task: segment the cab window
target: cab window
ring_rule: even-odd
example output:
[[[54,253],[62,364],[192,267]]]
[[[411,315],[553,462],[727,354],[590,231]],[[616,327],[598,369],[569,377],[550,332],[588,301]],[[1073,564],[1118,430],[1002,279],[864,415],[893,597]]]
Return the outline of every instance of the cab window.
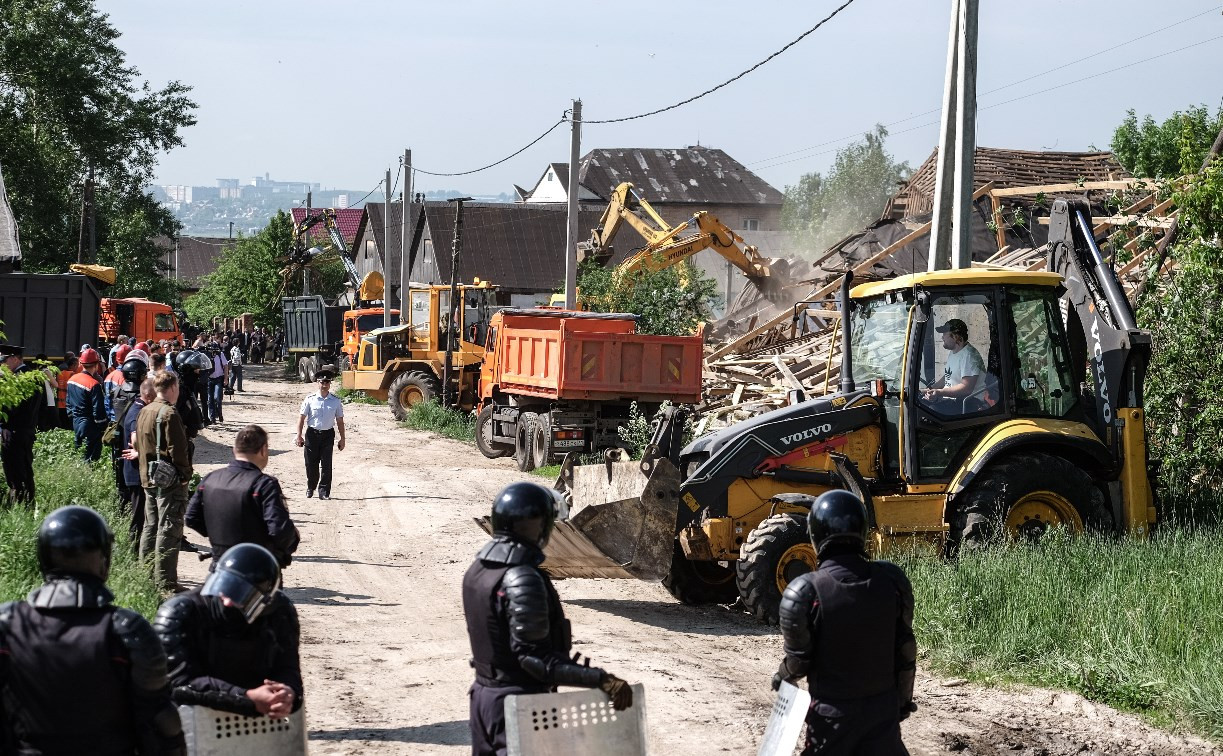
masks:
[[[171,313],[156,313],[154,319],[154,329],[158,332],[173,332],[177,330],[174,318]]]
[[[1055,292],[1049,289],[1011,289],[1006,297],[1015,336],[1014,352],[1012,357],[1015,412],[1020,416],[1065,417],[1076,408],[1077,398],[1074,390],[1068,344]]]

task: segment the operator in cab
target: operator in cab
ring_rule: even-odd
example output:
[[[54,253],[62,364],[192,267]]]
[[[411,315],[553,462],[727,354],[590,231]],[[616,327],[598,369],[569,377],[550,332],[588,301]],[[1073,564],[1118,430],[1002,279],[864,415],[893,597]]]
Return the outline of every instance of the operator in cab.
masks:
[[[803,756],[888,756],[908,754],[901,738],[900,722],[916,709],[912,701],[916,666],[916,644],[912,629],[914,602],[911,584],[901,568],[887,561],[871,561],[866,554],[867,514],[862,501],[848,490],[830,490],[817,497],[808,516],[809,534],[817,552],[818,568],[788,583],[779,606],[785,656],[773,680],[773,688],[806,677],[811,698]]]
[[[627,682],[596,667],[580,664],[576,653],[571,660],[572,630],[551,580],[538,566],[544,561],[543,551],[557,518],[559,493],[534,482],[516,482],[504,488],[494,500],[491,519],[494,536],[480,551],[463,579],[463,605],[477,678],[470,689],[470,726],[473,756],[504,756],[507,752],[504,699],[509,695],[553,692],[559,685],[600,689],[608,695],[615,709],[622,710],[632,706],[632,689]]]
[[[985,372],[985,364],[979,351],[970,343],[967,325],[963,320],[954,317],[935,329],[942,337],[942,345],[949,352],[943,377],[923,392],[922,399],[928,403],[936,403],[936,408],[955,408],[955,412],[963,412],[963,401],[974,395]],[[939,400],[954,400],[954,402],[943,402]]]

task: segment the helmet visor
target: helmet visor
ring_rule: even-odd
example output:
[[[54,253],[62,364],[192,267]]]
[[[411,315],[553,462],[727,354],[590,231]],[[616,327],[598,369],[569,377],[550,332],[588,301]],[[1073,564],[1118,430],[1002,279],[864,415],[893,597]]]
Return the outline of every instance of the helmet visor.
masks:
[[[263,612],[271,602],[272,595],[263,593],[259,588],[238,574],[222,570],[216,570],[207,577],[201,590],[201,595],[216,597],[228,605],[240,611],[248,624],[253,623]]]

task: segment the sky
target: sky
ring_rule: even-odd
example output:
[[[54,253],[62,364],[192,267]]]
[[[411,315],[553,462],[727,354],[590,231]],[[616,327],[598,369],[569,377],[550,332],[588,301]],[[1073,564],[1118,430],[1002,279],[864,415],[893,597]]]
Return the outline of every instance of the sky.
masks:
[[[473,170],[510,155],[543,133],[580,97],[585,120],[620,118],[671,105],[725,81],[782,48],[845,0],[772,0],[758,5],[717,0],[470,2],[219,0],[192,3],[157,0],[98,0],[117,30],[128,59],[155,88],[175,79],[193,87],[198,123],[184,132],[185,145],[162,157],[156,183],[215,186],[215,179],[270,174],[273,179],[320,182],[324,188],[372,189],[410,147],[416,168],[437,173]],[[583,126],[581,148],[679,148],[698,144],[722,149],[780,190],[812,171],[827,172],[838,149],[880,122],[889,128],[889,151],[917,168],[937,143],[951,0],[855,0],[831,21],[757,70],[711,95],[666,113],[625,123]],[[1195,103],[1217,109],[1223,96],[1223,5],[1217,0],[980,0],[977,145],[1001,148],[1067,150],[1106,149],[1113,130],[1129,109],[1161,119]],[[570,126],[563,123],[530,149],[497,167],[464,177],[416,176],[414,191],[457,189],[474,194],[496,194],[534,186],[549,162],[568,162]]]

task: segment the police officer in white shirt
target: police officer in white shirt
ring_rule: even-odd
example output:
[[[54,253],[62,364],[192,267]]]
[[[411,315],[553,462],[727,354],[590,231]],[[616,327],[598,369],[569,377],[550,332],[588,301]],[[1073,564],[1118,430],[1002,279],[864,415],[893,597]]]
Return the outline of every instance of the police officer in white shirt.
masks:
[[[312,497],[317,486],[319,499],[330,499],[332,476],[332,456],[337,428],[339,433],[338,449],[342,451],[345,446],[345,433],[342,403],[338,397],[329,392],[333,374],[326,371],[319,371],[316,376],[318,391],[304,399],[301,408],[297,430],[296,445],[304,448],[307,476],[307,498]]]

